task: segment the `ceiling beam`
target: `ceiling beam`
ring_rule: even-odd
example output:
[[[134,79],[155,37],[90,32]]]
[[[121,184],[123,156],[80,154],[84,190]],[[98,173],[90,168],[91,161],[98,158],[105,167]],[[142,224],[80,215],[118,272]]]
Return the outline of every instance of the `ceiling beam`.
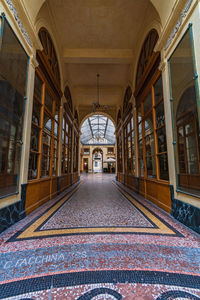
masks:
[[[132,49],[73,49],[65,48],[63,52],[63,56],[65,64],[66,63],[93,63],[91,64],[97,63],[120,64],[129,64],[133,62],[134,57],[134,53]]]
[[[88,118],[88,121],[90,129],[92,135],[92,139],[94,137],[93,134],[92,126],[91,125],[90,118]]]

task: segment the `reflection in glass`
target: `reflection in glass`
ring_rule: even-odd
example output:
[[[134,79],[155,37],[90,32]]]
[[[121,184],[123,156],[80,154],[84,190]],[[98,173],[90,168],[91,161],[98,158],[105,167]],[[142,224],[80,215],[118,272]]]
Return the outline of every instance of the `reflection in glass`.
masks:
[[[53,103],[52,98],[46,90],[45,95],[45,105],[46,107],[49,111],[50,112],[52,113],[52,109]]]
[[[158,151],[159,153],[166,152],[167,152],[167,147],[166,134],[165,127],[163,127],[157,130]]]
[[[33,108],[32,119],[33,123],[34,123],[39,126],[40,126],[41,112],[41,105],[36,101],[34,101],[33,104]]]
[[[35,76],[35,81],[34,92],[34,96],[36,96],[38,100],[42,101],[41,100],[42,92],[42,86],[43,84],[41,80],[37,74]]]
[[[162,154],[158,156],[159,161],[159,165],[160,179],[165,180],[169,180],[168,166],[168,162],[167,153],[163,154]]]
[[[28,178],[29,180],[34,179],[38,178],[37,177],[38,160],[38,154],[34,153],[31,152],[30,154],[29,165]]]
[[[39,128],[36,128],[32,127],[31,136],[31,144],[30,149],[33,151],[39,151],[39,133],[40,133],[38,129]]]
[[[176,151],[177,159],[177,171],[178,183],[180,188],[189,192],[200,194],[200,168],[199,153],[200,149],[199,144],[199,138],[200,134],[199,127],[199,119],[197,109],[197,99],[195,85],[195,75],[194,62],[192,50],[192,40],[190,36],[190,32],[192,29],[191,27],[186,33],[171,57],[169,61],[171,77],[172,92],[173,104],[174,118],[173,120],[176,127],[176,136],[177,147]]]
[[[158,128],[164,125],[165,125],[165,119],[164,108],[164,104],[162,101],[156,108],[156,127]]]
[[[144,104],[144,116],[152,107],[152,97],[150,92],[146,98],[145,97]]]
[[[0,197],[19,192],[18,191],[18,180],[20,169],[21,148],[22,142],[23,119],[24,107],[24,98],[26,91],[26,82],[28,58],[25,52],[5,18],[2,27],[0,28],[2,35],[1,35],[0,60]]]
[[[156,104],[160,102],[163,98],[163,89],[162,82],[162,78],[161,75],[155,84],[154,87],[155,103]]]

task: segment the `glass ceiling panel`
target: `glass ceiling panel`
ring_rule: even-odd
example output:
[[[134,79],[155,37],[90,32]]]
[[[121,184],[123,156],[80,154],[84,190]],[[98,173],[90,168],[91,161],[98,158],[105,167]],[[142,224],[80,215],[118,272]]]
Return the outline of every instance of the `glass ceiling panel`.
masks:
[[[81,142],[84,144],[107,144],[114,145],[115,143],[115,129],[114,125],[112,121],[106,117],[101,115],[94,115],[85,120],[81,128],[81,134],[82,132],[81,138]]]

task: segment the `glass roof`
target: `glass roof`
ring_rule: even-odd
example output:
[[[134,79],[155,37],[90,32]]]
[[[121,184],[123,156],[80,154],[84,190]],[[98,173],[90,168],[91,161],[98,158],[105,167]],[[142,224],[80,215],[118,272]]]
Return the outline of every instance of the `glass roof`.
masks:
[[[108,118],[102,115],[94,115],[85,120],[81,128],[81,140],[82,144],[107,144],[114,145],[115,143],[115,128],[113,122]]]

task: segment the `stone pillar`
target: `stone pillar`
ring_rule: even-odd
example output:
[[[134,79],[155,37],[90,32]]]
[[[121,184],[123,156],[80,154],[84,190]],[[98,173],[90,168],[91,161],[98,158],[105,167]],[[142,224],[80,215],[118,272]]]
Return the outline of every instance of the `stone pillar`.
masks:
[[[170,184],[176,187],[176,170],[175,159],[173,141],[173,130],[172,125],[171,102],[170,88],[169,75],[168,65],[166,61],[162,61],[159,67],[159,68],[162,72],[163,90],[164,104],[165,122],[166,130],[167,148],[168,158],[169,178]]]

